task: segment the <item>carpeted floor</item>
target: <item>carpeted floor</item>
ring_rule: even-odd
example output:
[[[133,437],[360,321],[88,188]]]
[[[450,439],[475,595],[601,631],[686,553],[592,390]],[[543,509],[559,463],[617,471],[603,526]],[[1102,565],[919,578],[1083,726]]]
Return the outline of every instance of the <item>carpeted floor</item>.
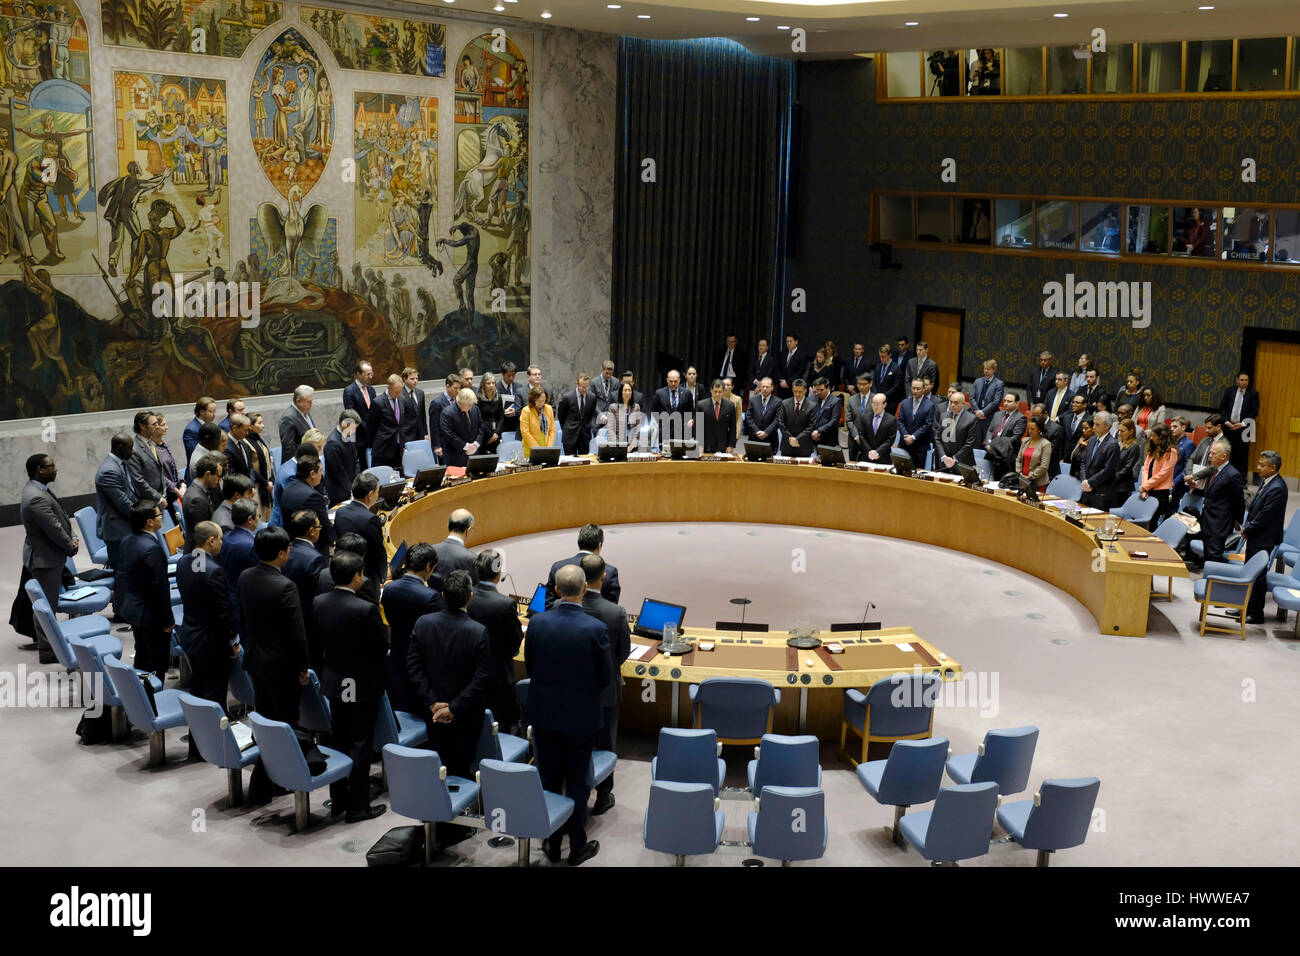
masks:
[[[1175,580],[1175,601],[1153,603],[1147,639],[1101,637],[1084,606],[1030,576],[983,559],[894,539],[771,525],[656,524],[608,528],[604,555],[619,568],[625,606],[635,611],[647,595],[688,605],[687,626],[733,618],[732,596],[751,597],[748,617],[782,629],[802,617],[819,624],[860,618],[869,600],[886,626],[909,626],[978,675],[993,699],[937,710],[934,727],[956,753],[973,751],[988,729],[1034,724],[1041,729],[1027,798],[1044,778],[1095,775],[1102,780],[1097,815],[1085,845],[1056,855],[1053,866],[1296,864],[1300,825],[1289,809],[1300,780],[1290,739],[1300,693],[1300,648],[1292,621],[1270,623],[1248,628],[1249,639],[1197,635],[1190,582]],[[291,835],[292,797],[279,797],[266,809],[224,811],[225,773],[205,764],[186,764],[179,731],[168,732],[168,765],[148,771],[143,734],[123,743],[83,747],[74,735],[78,710],[47,707],[9,708],[0,721],[0,749],[6,756],[0,803],[5,858],[19,865],[364,865],[364,851],[389,828],[410,822],[391,813],[357,826],[327,822],[316,797],[312,830]],[[824,860],[819,865],[919,866],[924,860],[889,844],[892,809],[874,804],[829,744],[821,754],[831,838]],[[621,737],[615,808],[589,825],[602,850],[588,866],[660,866],[672,860],[642,847],[641,828],[655,743],[652,734]],[[499,542],[517,588],[528,593],[553,561],[576,552],[574,531]],[[516,849],[491,849],[480,835],[448,852],[438,865],[513,865]],[[20,668],[43,670],[6,624],[0,637],[0,675],[12,682]],[[0,550],[15,557],[0,584],[0,606],[7,609],[16,589],[22,528],[0,528]],[[1010,844],[963,865],[1031,866],[1035,855]],[[727,840],[744,840],[747,801],[726,800]],[[721,848],[715,856],[691,858],[690,865],[736,866],[750,854],[743,848]],[[749,748],[728,748],[729,785],[742,785]],[[536,844],[532,862],[546,865]]]

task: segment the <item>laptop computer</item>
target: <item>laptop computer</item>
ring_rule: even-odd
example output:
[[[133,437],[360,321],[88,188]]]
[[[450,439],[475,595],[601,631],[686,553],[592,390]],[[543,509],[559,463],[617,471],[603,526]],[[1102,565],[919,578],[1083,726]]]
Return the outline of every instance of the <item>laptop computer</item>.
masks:
[[[385,510],[391,510],[396,507],[406,486],[406,481],[402,480],[379,486],[380,507]]]
[[[643,601],[633,633],[646,638],[662,639],[664,625],[674,624],[680,634],[686,607],[656,600],[647,597]]]
[[[823,465],[843,464],[846,460],[842,451],[838,446],[817,445],[816,449],[819,462]]]
[[[402,575],[403,571],[404,560],[408,550],[407,540],[403,540],[398,547],[393,558],[389,561],[390,575],[390,579],[395,580]]]
[[[628,443],[616,443],[614,444],[604,444],[598,445],[597,457],[600,462],[612,462],[627,461],[629,449]]]
[[[561,453],[561,448],[553,446],[544,446],[530,448],[528,461],[530,465],[539,465],[543,467],[553,467],[558,465]]]
[[[768,442],[747,440],[743,441],[744,458],[749,461],[770,461],[773,457],[774,453],[774,449]]]
[[[890,459],[896,473],[902,476],[909,476],[913,474],[915,469],[914,463],[909,453],[896,450],[890,451]]]
[[[527,609],[527,616],[531,617],[536,614],[545,611],[546,591],[546,585],[540,582],[536,587]]]
[[[499,455],[493,454],[469,455],[466,473],[471,477],[481,477],[495,473],[499,459]]]
[[[436,490],[440,487],[447,470],[446,466],[438,465],[418,470],[414,480],[414,490],[418,493],[422,493]]]

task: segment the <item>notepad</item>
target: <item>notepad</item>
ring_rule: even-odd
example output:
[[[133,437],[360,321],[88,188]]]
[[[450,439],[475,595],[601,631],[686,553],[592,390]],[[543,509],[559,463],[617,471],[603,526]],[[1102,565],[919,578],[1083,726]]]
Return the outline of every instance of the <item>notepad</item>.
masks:
[[[254,742],[252,728],[247,724],[241,722],[231,724],[229,728],[233,735],[240,751],[248,749]]]
[[[82,586],[63,592],[62,597],[75,601],[93,595],[97,589],[89,586]]]
[[[645,656],[647,652],[653,650],[653,645],[632,644],[628,659],[634,660],[638,660]]]
[[[910,653],[913,651],[912,644],[904,642],[894,645],[901,651],[906,653]]]

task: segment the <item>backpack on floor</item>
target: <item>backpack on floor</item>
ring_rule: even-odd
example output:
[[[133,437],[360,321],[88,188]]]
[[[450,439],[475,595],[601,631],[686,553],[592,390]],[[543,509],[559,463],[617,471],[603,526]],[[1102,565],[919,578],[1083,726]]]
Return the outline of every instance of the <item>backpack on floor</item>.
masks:
[[[424,828],[420,826],[401,826],[389,830],[366,853],[367,866],[408,866],[423,860],[424,848]]]

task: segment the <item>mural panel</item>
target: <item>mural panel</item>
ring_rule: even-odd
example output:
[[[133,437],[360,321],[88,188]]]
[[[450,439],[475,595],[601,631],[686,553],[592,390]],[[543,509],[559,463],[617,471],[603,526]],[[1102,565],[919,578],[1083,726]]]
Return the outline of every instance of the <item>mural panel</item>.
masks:
[[[300,16],[326,43],[339,66],[348,69],[416,76],[442,77],[445,69],[445,25],[434,22],[363,15],[329,8],[301,6]]]
[[[259,0],[103,0],[101,7],[104,39],[108,44],[170,52],[200,52],[216,56],[240,58],[253,39],[265,28],[281,19],[284,13],[284,4]],[[196,30],[202,30],[201,50],[194,49]]]
[[[334,120],[333,89],[318,56],[298,30],[289,28],[270,43],[259,61],[251,87],[249,107],[249,126],[255,154],[267,178],[281,195],[288,198],[291,188],[298,187],[300,195],[305,195],[319,180],[328,161],[333,138]]]
[[[410,266],[431,262],[428,229],[437,223],[438,100],[434,98],[377,93],[356,93],[355,98],[354,139],[357,174],[354,208],[355,246],[357,261],[365,266]]]

